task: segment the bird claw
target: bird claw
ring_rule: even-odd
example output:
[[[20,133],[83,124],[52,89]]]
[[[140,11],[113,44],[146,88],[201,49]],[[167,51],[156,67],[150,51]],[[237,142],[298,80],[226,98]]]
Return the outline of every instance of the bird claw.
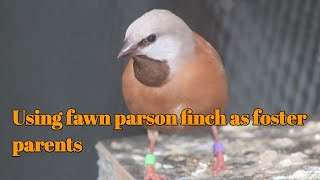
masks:
[[[223,158],[223,154],[222,153],[218,153],[216,156],[216,160],[214,164],[211,167],[211,168],[213,171],[213,176],[216,176],[223,171],[227,170],[227,167],[225,163]]]
[[[146,180],[167,180],[168,179],[167,176],[166,176],[162,174],[159,174],[155,173],[153,174],[147,174],[145,178],[143,179]]]
[[[144,180],[166,180],[169,178],[165,175],[156,173],[153,166],[152,165],[148,165],[150,166],[147,166],[146,170],[146,174]]]

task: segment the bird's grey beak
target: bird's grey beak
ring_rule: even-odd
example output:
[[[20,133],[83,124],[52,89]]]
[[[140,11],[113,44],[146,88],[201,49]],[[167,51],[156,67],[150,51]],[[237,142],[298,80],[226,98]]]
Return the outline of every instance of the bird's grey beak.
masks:
[[[120,51],[117,58],[124,57],[126,57],[132,54],[136,51],[137,47],[137,45],[129,41],[125,40],[124,42],[124,46],[123,47]]]

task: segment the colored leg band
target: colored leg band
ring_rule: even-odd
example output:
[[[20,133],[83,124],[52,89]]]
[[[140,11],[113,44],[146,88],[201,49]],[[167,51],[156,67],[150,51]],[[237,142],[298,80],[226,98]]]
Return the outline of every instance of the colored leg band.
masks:
[[[149,164],[154,166],[155,168],[156,162],[156,156],[152,154],[147,154],[145,157],[145,161],[144,165],[146,168]]]
[[[222,143],[220,141],[216,141],[213,146],[214,150],[214,154],[215,156],[220,152],[224,153],[224,149]]]

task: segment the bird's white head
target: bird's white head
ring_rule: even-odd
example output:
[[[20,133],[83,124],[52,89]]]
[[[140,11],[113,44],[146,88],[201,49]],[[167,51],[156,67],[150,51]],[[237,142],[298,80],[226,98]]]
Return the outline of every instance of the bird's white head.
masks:
[[[123,48],[120,52],[118,57],[128,56],[143,55],[148,57],[154,59],[162,61],[167,61],[171,69],[175,69],[175,66],[180,62],[194,54],[195,44],[192,31],[183,20],[171,12],[167,10],[154,9],[148,12],[133,22],[128,28],[126,32],[124,44]]]

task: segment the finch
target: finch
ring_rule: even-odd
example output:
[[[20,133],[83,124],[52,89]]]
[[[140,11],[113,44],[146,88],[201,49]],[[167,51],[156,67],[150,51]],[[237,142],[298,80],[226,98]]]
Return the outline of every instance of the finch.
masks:
[[[128,28],[125,35],[124,45],[117,58],[124,57],[129,57],[129,61],[124,71],[122,79],[122,89],[125,102],[130,112],[136,114],[176,114],[178,118],[182,110],[186,108],[191,108],[195,114],[210,114],[215,109],[225,110],[228,99],[228,87],[223,65],[217,51],[202,37],[191,30],[183,20],[168,10],[155,9],[146,13],[132,23]],[[145,165],[146,169],[145,179],[166,179],[166,176],[155,172],[154,165],[155,158],[153,154],[157,138],[160,132],[178,132],[194,128],[194,126],[146,126],[150,145],[150,152],[147,156]],[[224,151],[223,147],[219,140],[216,126],[211,126],[214,142],[213,148],[216,159],[212,167],[214,176],[227,168],[225,164],[223,155]]]

